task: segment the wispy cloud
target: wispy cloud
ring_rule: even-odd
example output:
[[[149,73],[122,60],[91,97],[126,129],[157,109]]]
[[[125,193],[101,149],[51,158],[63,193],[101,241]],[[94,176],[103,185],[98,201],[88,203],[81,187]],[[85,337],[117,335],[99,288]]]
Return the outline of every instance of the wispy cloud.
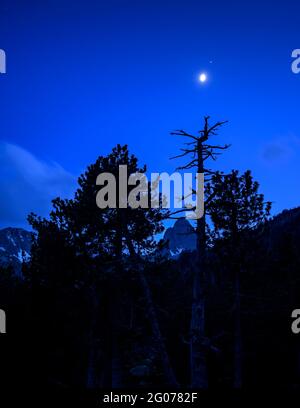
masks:
[[[76,178],[56,163],[48,163],[39,159],[26,150],[19,146],[3,142],[0,142],[0,186],[1,192],[0,213],[0,226],[25,226],[27,214],[32,211],[44,216],[48,214],[51,207],[51,200],[57,196],[64,197],[69,197],[74,191],[76,187]]]
[[[288,161],[288,160],[292,159],[295,154],[295,152],[299,150],[300,146],[300,140],[297,136],[290,135],[289,136],[276,138],[263,146],[261,153],[263,160],[269,164]]]
[[[290,148],[282,143],[278,141],[267,144],[264,148],[263,151],[263,158],[267,161],[271,162],[278,161],[289,158],[291,156],[292,152]]]

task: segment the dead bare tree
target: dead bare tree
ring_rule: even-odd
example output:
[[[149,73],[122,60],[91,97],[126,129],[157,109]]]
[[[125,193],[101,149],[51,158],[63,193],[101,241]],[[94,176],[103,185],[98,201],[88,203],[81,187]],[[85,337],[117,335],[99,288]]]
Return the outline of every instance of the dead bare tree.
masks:
[[[193,272],[193,289],[192,308],[190,328],[190,355],[191,377],[191,386],[195,388],[207,389],[208,383],[206,358],[209,347],[209,342],[206,336],[205,329],[205,287],[207,242],[206,235],[206,218],[207,210],[211,197],[207,197],[205,203],[204,215],[196,221],[197,251],[197,257],[196,266]],[[199,174],[204,174],[204,189],[205,183],[210,181],[211,177],[216,172],[206,167],[205,162],[210,159],[215,160],[222,150],[226,150],[230,145],[221,146],[214,144],[208,144],[208,140],[212,137],[217,135],[218,129],[227,121],[217,122],[211,126],[209,124],[209,115],[204,118],[204,128],[195,135],[190,134],[183,130],[177,130],[171,133],[171,135],[181,136],[190,140],[184,143],[187,147],[181,149],[182,153],[171,159],[186,157],[186,156],[191,158],[188,163],[177,168],[177,170],[187,170],[194,169]],[[181,210],[173,212],[173,215],[187,210],[187,207]],[[188,210],[195,210],[195,208],[189,208]]]

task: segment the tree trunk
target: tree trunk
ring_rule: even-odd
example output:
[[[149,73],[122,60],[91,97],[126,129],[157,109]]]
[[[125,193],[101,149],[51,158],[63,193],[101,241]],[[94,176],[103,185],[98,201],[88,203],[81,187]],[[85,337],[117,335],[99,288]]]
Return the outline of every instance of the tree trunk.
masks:
[[[207,365],[206,360],[207,348],[205,344],[205,307],[204,284],[204,275],[205,261],[204,257],[205,245],[203,245],[203,223],[205,223],[204,217],[197,221],[197,263],[194,271],[193,288],[192,310],[191,323],[191,384],[193,388],[207,388],[208,384],[207,373]]]
[[[193,273],[193,284],[192,305],[190,329],[191,334],[190,345],[191,385],[196,388],[207,388],[208,384],[207,365],[207,356],[209,344],[205,331],[205,290],[207,275],[206,269],[207,265],[206,252],[207,248],[206,237],[206,225],[205,208],[204,214],[197,222],[196,232],[197,236],[197,255],[196,264]],[[178,130],[170,134],[186,137],[193,141],[187,143],[190,148],[181,149],[182,153],[174,158],[183,157],[187,155],[192,155],[192,160],[184,166],[179,167],[179,169],[189,169],[196,168],[198,174],[204,174],[204,183],[209,181],[205,176],[211,176],[218,173],[204,167],[204,162],[211,157],[215,161],[219,149],[224,150],[228,148],[228,145],[222,146],[206,144],[210,136],[216,135],[216,130],[226,122],[216,122],[213,126],[209,126],[209,116],[204,116],[204,128],[198,132],[197,136],[189,134],[183,130]]]
[[[192,312],[190,329],[191,331],[191,349],[190,353],[191,363],[191,384],[193,388],[207,388],[208,384],[206,356],[207,352],[207,348],[205,344],[205,301],[204,288],[205,266],[206,246],[205,225],[206,227],[205,216],[204,214],[203,217],[197,220],[197,226],[196,230],[197,236],[197,259],[196,266],[194,270],[193,286]],[[202,153],[202,146],[199,141],[197,150],[198,160],[198,173],[204,173]]]
[[[241,321],[241,311],[240,290],[240,286],[239,271],[236,271],[235,278],[235,312],[234,335],[234,385],[233,383],[234,388],[242,388],[242,344]]]
[[[143,267],[140,263],[141,261],[135,251],[132,243],[126,231],[126,235],[127,244],[131,257],[136,267],[138,274],[141,286],[143,292],[149,320],[151,326],[152,332],[153,337],[159,354],[163,369],[165,378],[167,385],[176,388],[178,387],[178,385],[174,372],[172,368],[163,337],[161,333],[155,308],[153,303],[151,291],[144,272]]]
[[[98,381],[96,372],[97,370],[98,350],[97,346],[96,329],[99,305],[95,288],[91,287],[88,295],[90,300],[91,305],[90,309],[92,314],[89,331],[88,338],[88,358],[87,371],[86,384],[87,388],[94,388],[98,386]]]
[[[117,341],[117,339],[114,333],[113,334],[112,344],[111,363],[111,386],[114,390],[116,388],[120,388],[124,386],[123,379],[123,373],[120,355],[119,354],[119,345]]]
[[[120,352],[120,332],[119,328],[120,322],[120,313],[119,313],[121,305],[120,306],[121,293],[119,293],[118,286],[111,282],[109,293],[110,293],[109,300],[110,329],[111,333],[110,351],[111,375],[111,389],[120,388],[124,386],[123,379],[123,370],[121,357]],[[121,263],[117,263],[118,267],[121,268]]]

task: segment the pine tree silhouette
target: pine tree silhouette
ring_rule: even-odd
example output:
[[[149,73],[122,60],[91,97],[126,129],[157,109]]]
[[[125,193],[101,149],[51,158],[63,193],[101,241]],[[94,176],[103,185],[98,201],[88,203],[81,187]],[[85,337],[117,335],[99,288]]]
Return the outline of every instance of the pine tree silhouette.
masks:
[[[162,220],[165,216],[164,211],[159,208],[119,208],[121,207],[100,209],[96,204],[96,198],[99,188],[96,184],[97,176],[102,173],[110,173],[115,176],[117,183],[117,193],[119,189],[119,165],[127,165],[128,176],[137,172],[144,173],[147,167],[139,167],[137,158],[129,153],[127,145],[123,146],[117,145],[109,155],[99,157],[94,164],[90,165],[84,174],[79,177],[79,186],[73,199],[63,200],[58,198],[53,201],[53,210],[50,215],[50,220],[43,220],[33,215],[29,216],[31,224],[38,233],[38,237],[33,248],[33,262],[36,266],[40,263],[41,245],[44,236],[56,237],[54,244],[63,241],[62,248],[73,251],[74,258],[73,263],[81,260],[84,274],[81,278],[88,294],[91,314],[88,341],[89,354],[86,385],[90,387],[100,385],[96,375],[97,369],[97,339],[96,335],[99,309],[99,301],[98,286],[99,276],[113,274],[117,275],[128,274],[128,269],[136,274],[139,280],[141,293],[146,305],[147,319],[151,329],[155,347],[160,358],[165,380],[168,385],[178,386],[170,361],[158,320],[155,306],[153,301],[150,287],[144,271],[147,260],[146,256],[157,247],[154,236],[163,230]],[[110,385],[114,387],[122,385],[122,377],[120,365],[118,361],[119,345],[117,340],[118,322],[117,316],[120,311],[119,289],[110,278],[108,287],[110,293],[108,318],[111,332],[110,338],[111,342],[111,380]],[[128,192],[134,187],[128,185]],[[54,250],[48,244],[48,250]],[[40,280],[43,274],[38,274]],[[48,275],[49,280],[54,279]],[[51,257],[56,257],[54,252]]]
[[[213,225],[213,232],[214,238],[223,238],[227,243],[227,265],[230,265],[233,273],[234,285],[234,373],[233,384],[234,388],[241,388],[242,384],[242,358],[243,354],[242,345],[241,310],[241,289],[240,276],[246,267],[245,257],[246,245],[252,245],[247,236],[247,232],[258,227],[266,221],[270,215],[271,203],[264,201],[264,195],[258,192],[259,188],[258,182],[254,180],[249,170],[240,176],[238,170],[232,170],[231,174],[225,175],[216,172],[206,187],[206,194],[212,197],[210,203],[208,211]]]

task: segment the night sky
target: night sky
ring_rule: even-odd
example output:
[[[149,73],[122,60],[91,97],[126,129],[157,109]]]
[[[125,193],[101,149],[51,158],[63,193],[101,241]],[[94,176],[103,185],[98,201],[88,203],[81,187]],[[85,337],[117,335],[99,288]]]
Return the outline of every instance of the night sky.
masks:
[[[291,72],[291,50],[300,47],[299,23],[300,1],[263,2],[259,1],[232,2],[200,1],[92,1],[86,0],[28,1],[0,0],[0,48],[5,50],[7,57],[7,74],[0,75],[0,140],[0,187],[1,191],[0,226],[25,226],[26,214],[32,210],[43,215],[47,215],[50,199],[57,195],[68,196],[74,189],[76,177],[99,155],[108,153],[116,143],[128,144],[130,148],[151,171],[174,171],[174,167],[182,163],[168,160],[178,152],[181,140],[168,134],[171,130],[181,128],[194,132],[201,128],[203,115],[210,115],[213,120],[229,120],[216,138],[216,142],[233,144],[213,166],[225,172],[234,168],[242,170],[251,169],[267,199],[273,201],[273,214],[299,205],[300,135],[299,105],[300,93],[300,76]],[[199,73],[204,71],[208,74],[208,81],[202,85],[198,80]]]

